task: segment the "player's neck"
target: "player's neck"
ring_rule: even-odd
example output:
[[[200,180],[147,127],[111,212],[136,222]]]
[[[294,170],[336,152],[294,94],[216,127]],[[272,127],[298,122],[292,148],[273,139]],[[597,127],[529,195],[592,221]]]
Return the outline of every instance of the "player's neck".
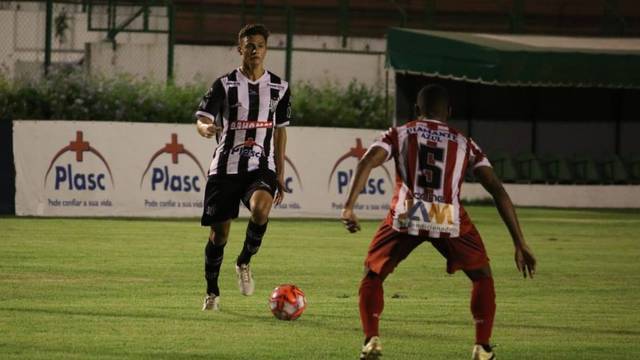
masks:
[[[240,70],[246,77],[252,81],[256,81],[257,80],[261,77],[263,76],[265,71],[263,66],[261,65],[253,67],[251,67],[247,64],[243,64],[240,69]]]
[[[426,115],[423,115],[419,116],[419,120],[435,120],[440,122],[445,123],[447,122],[447,118],[448,117],[435,114],[430,114]]]

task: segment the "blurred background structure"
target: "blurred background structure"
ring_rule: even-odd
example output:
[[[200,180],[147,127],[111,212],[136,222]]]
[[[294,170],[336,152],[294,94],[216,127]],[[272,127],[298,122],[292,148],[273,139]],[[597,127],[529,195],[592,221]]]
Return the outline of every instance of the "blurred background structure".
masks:
[[[383,75],[367,73],[372,71],[383,72],[387,30],[392,27],[464,32],[604,37],[631,37],[640,35],[640,6],[633,0],[465,0],[385,0],[371,1],[349,0],[313,1],[299,0],[52,0],[27,1],[0,1],[0,63],[10,74],[20,76],[38,74],[46,67],[68,64],[83,64],[89,69],[111,72],[118,70],[160,79],[174,76],[179,83],[197,81],[215,71],[207,70],[223,62],[235,61],[234,54],[224,55],[235,45],[238,28],[246,23],[261,22],[267,25],[275,35],[271,44],[274,55],[271,66],[280,67],[291,77],[291,71],[298,71],[300,80],[316,80],[322,76],[344,82],[354,77],[372,83],[385,81]],[[328,58],[334,73],[322,65],[318,77],[304,76],[304,72],[314,72],[315,64],[325,64]],[[352,66],[353,61],[367,66]],[[224,53],[216,47],[227,47]],[[359,67],[361,74],[351,72]],[[343,74],[340,67],[348,67]]]

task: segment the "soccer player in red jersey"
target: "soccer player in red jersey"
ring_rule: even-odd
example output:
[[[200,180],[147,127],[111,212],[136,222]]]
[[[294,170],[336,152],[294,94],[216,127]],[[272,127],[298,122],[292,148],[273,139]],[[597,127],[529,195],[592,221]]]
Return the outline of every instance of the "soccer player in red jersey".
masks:
[[[448,93],[442,86],[432,85],[420,89],[417,99],[418,119],[401,126],[391,128],[372,144],[358,165],[340,218],[351,233],[361,230],[353,207],[372,169],[393,158],[396,166],[396,183],[389,213],[378,229],[369,247],[365,262],[366,274],[360,283],[359,298],[360,317],[365,335],[365,340],[360,359],[378,359],[382,350],[378,328],[380,316],[383,310],[383,281],[421,242],[429,241],[446,259],[448,274],[461,269],[472,282],[471,311],[475,322],[476,336],[472,354],[474,360],[496,359],[489,342],[496,308],[494,286],[489,261],[481,237],[460,202],[460,190],[467,167],[473,169],[474,175],[491,195],[499,212],[511,235],[515,248],[515,260],[517,268],[526,277],[533,277],[537,261],[525,241],[512,203],[500,180],[496,176],[487,158],[475,142],[446,123],[451,111]]]

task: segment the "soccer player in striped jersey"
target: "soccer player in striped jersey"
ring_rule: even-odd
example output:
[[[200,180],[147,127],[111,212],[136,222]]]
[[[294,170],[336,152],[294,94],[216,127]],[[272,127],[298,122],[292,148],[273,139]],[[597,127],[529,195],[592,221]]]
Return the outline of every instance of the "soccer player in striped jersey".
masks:
[[[490,265],[481,237],[460,202],[460,189],[467,168],[471,168],[479,181],[492,196],[499,212],[511,235],[515,248],[515,260],[517,268],[525,278],[534,276],[536,261],[522,234],[512,202],[493,170],[487,158],[475,142],[447,124],[450,108],[447,91],[441,86],[433,85],[422,88],[417,97],[418,120],[400,126],[391,128],[372,144],[358,165],[340,218],[351,233],[360,229],[353,207],[372,169],[393,158],[396,166],[396,184],[389,213],[378,229],[369,247],[365,262],[366,274],[360,283],[359,306],[365,340],[360,359],[378,359],[382,349],[378,330],[379,318],[383,310],[383,280],[422,242],[429,242],[446,258],[448,274],[462,269],[472,283],[471,310],[475,323],[475,344],[472,354],[474,360],[496,359],[489,342],[495,313],[495,294]]]
[[[254,282],[249,263],[260,247],[266,230],[271,207],[282,202],[285,190],[284,176],[285,149],[287,140],[286,127],[290,121],[290,91],[288,83],[265,69],[263,64],[267,51],[268,30],[264,25],[252,24],[241,29],[238,36],[238,50],[242,60],[241,66],[216,80],[203,98],[196,113],[198,133],[207,138],[216,137],[217,143],[208,173],[201,224],[211,228],[205,251],[205,278],[208,286],[202,310],[218,310],[220,292],[218,278],[229,233],[231,220],[238,216],[240,200],[249,209],[251,213],[242,250],[236,260],[236,271],[240,290],[243,295],[251,295],[254,290]]]

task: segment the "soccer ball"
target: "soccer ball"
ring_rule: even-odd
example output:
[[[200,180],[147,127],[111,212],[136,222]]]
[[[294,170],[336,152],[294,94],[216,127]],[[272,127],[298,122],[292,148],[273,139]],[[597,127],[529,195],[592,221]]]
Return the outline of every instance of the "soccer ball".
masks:
[[[271,311],[275,317],[281,320],[296,320],[304,311],[307,304],[304,292],[296,286],[291,284],[284,284],[277,287],[273,290],[269,299],[269,304]]]

